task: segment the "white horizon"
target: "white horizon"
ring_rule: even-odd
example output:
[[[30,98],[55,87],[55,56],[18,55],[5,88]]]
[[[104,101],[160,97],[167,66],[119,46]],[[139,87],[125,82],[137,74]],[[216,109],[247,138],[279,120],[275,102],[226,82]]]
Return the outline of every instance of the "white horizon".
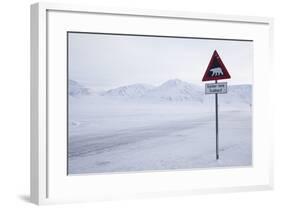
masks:
[[[195,85],[195,86],[204,88],[205,87],[205,83],[216,83],[213,81],[204,82],[203,85],[196,83],[194,83],[183,80],[176,78],[174,79],[170,79],[165,81],[161,83],[156,85],[148,83],[137,83],[127,84],[115,86],[108,88],[101,88],[91,87],[91,85],[87,85],[81,84],[81,82],[77,80],[69,79],[70,80],[74,81],[81,85],[82,85],[83,88],[88,88],[97,92],[99,92],[113,90],[124,87],[127,87],[135,85],[146,85],[151,86],[155,88],[159,87],[169,81],[178,80],[185,83]],[[229,84],[228,82],[228,86],[246,85],[248,85],[252,86],[252,83],[234,84]],[[218,84],[220,82],[226,82],[226,80],[218,80]]]

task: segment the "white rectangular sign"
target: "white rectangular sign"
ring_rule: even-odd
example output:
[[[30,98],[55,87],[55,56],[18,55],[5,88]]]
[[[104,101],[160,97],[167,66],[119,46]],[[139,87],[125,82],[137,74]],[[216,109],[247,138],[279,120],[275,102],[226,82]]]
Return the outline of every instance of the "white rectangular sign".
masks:
[[[221,82],[219,83],[209,83],[205,84],[205,94],[223,94],[227,93],[227,82]]]

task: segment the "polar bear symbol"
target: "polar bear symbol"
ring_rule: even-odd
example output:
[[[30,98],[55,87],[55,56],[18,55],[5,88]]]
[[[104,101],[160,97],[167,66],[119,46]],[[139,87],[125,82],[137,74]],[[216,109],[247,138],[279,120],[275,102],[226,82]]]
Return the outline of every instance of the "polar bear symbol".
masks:
[[[214,76],[218,76],[223,75],[222,69],[219,67],[215,67],[217,68],[212,68],[210,71],[212,72],[212,76],[211,74],[212,78]]]

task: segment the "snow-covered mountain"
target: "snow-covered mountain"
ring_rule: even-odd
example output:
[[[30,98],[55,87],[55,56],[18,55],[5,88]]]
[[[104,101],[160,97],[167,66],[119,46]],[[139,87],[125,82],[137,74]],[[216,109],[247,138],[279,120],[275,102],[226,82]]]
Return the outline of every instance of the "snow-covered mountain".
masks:
[[[80,84],[76,81],[72,80],[69,80],[68,86],[69,85],[68,91],[69,95],[74,97],[77,96],[86,95],[90,95],[91,93],[91,89],[89,88],[87,88]]]
[[[228,87],[228,93],[220,97],[221,102],[226,103],[224,104],[238,103],[242,103],[251,105],[252,103],[252,86],[250,85],[231,85],[229,86]]]
[[[164,83],[161,85],[150,90],[143,96],[147,99],[159,100],[164,101],[170,101],[183,102],[187,101],[194,102],[203,102],[203,88],[196,85],[185,82],[178,79],[172,79],[174,80],[169,80]]]
[[[145,84],[132,84],[134,85],[130,85],[124,86],[109,90],[101,94],[103,96],[110,96],[117,97],[115,96],[121,97],[136,98],[141,97],[147,93],[150,90],[154,88],[153,86]]]
[[[135,84],[131,85],[123,86],[98,93],[93,93],[92,89],[84,87],[76,81],[70,80],[69,83],[69,94],[74,97],[76,96],[91,95],[95,95],[95,99],[98,99],[98,97],[102,97],[111,99],[117,98],[126,100],[135,99],[139,102],[143,101],[148,102],[152,101],[171,102],[179,102],[200,103],[204,103],[206,104],[214,102],[214,96],[210,95],[205,95],[204,87],[186,82],[178,79],[169,80],[158,86],[154,86],[145,84]],[[219,96],[219,100],[220,104],[244,104],[251,105],[252,101],[252,85],[228,85],[228,94],[223,94]]]

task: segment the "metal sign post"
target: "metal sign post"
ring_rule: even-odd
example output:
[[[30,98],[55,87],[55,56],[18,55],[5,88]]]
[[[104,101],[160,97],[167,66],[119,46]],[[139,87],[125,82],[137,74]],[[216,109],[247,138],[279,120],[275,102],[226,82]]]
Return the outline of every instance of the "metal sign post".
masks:
[[[215,83],[209,83],[205,85],[205,94],[215,94],[215,111],[216,129],[215,127],[216,135],[216,160],[220,159],[219,158],[219,137],[218,108],[218,94],[223,94],[227,93],[227,83],[225,82],[218,83],[217,80],[224,79],[230,79],[231,77],[221,59],[218,54],[216,50],[215,50],[212,56],[206,71],[203,77],[202,81],[208,81],[215,80]]]
[[[215,108],[216,132],[216,158],[218,161],[219,157],[219,132],[218,115],[218,94],[223,94],[227,93],[227,82],[222,82],[218,83],[216,79],[215,82],[216,83],[209,83],[205,84],[205,94],[215,94]]]
[[[215,106],[216,122],[216,158],[218,161],[219,157],[219,134],[218,130],[219,132],[218,123],[218,93],[215,93]],[[217,80],[215,80],[216,85],[217,84]]]

